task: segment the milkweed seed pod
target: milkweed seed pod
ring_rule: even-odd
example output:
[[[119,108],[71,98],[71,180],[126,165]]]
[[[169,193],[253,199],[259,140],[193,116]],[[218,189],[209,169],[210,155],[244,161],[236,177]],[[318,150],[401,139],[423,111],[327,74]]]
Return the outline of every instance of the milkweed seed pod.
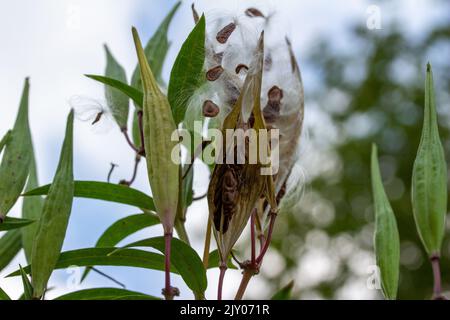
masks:
[[[226,260],[232,248],[240,236],[247,223],[253,209],[261,197],[265,195],[272,207],[276,210],[276,206],[272,179],[272,175],[264,175],[260,172],[263,166],[258,156],[257,162],[252,164],[247,161],[242,164],[236,161],[237,154],[235,144],[227,140],[227,135],[225,131],[229,129],[249,129],[262,130],[266,129],[261,107],[261,90],[264,55],[264,42],[262,33],[251,64],[240,94],[234,107],[224,120],[222,128],[224,140],[222,151],[223,162],[215,165],[208,191],[208,202],[210,213],[210,218],[213,223],[215,236],[222,261]],[[227,163],[226,159],[230,151],[235,157],[233,164]],[[249,158],[249,148],[246,147],[244,157]],[[250,100],[252,105],[246,105]]]
[[[144,53],[137,31],[133,27],[133,34],[141,72],[142,85],[144,97],[143,106],[143,125],[145,150],[147,150],[146,156],[148,175],[154,201],[159,217],[166,233],[172,233],[178,203],[179,185],[179,166],[172,161],[171,154],[174,149],[179,147],[176,141],[171,141],[171,137],[176,128],[171,109],[167,98],[161,91],[151,70]]]
[[[265,33],[272,28],[271,15],[266,15],[256,8],[251,8],[246,11],[244,18],[234,18],[228,21],[224,18],[218,19],[210,30],[206,46],[206,76],[209,94],[202,93],[205,98],[213,101],[220,109],[217,117],[210,121],[210,127],[224,128],[225,120],[236,105],[241,96],[242,121],[250,123],[255,120],[252,111],[254,100],[251,95],[242,95],[244,82],[248,79],[248,75],[256,71],[251,65],[257,51],[257,45],[255,33],[265,28]],[[274,187],[278,202],[283,198],[283,188],[297,159],[297,155],[304,115],[304,92],[301,74],[290,41],[286,38],[278,39],[276,34],[274,42],[265,45],[263,56],[263,74],[260,98],[265,126],[269,129],[279,129],[278,149],[279,153],[277,171],[273,177],[275,186]],[[263,222],[265,213],[269,210],[267,199],[261,199],[257,205],[260,218]],[[274,38],[274,32],[271,32],[271,38]],[[256,23],[249,25],[248,21]],[[277,146],[271,146],[273,150]]]

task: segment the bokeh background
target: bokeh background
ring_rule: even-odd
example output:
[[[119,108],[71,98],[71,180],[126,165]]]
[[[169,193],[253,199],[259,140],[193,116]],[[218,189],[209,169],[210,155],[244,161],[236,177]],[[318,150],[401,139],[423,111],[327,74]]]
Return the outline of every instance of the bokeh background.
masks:
[[[280,34],[287,34],[291,38],[303,75],[306,99],[305,124],[298,167],[302,175],[303,194],[298,202],[285,208],[276,225],[274,241],[259,276],[252,279],[246,298],[268,298],[280,287],[294,279],[294,297],[304,299],[380,299],[382,294],[370,284],[374,262],[373,245],[373,214],[370,185],[369,158],[371,142],[378,144],[384,183],[398,221],[401,241],[401,273],[399,298],[429,299],[432,291],[431,269],[415,229],[410,202],[410,184],[412,167],[420,136],[423,107],[425,65],[430,60],[434,70],[439,118],[447,159],[450,159],[450,2],[443,0],[360,1],[289,0],[256,1],[219,0],[215,1],[195,1],[198,10],[214,16],[241,14],[246,7],[255,6],[266,12],[276,12],[280,21]],[[0,135],[13,125],[24,77],[31,76],[30,119],[41,184],[51,182],[57,164],[67,113],[79,96],[92,105],[104,104],[102,86],[84,77],[85,73],[101,74],[106,63],[102,45],[106,43],[126,70],[129,79],[136,64],[136,60],[130,29],[133,24],[146,42],[175,1],[60,0],[0,0]],[[105,181],[111,162],[119,164],[113,174],[114,182],[131,176],[134,157],[114,122],[105,121],[94,128],[86,121],[77,121],[75,135],[75,179]],[[117,219],[138,212],[129,206],[76,198],[63,250],[92,247],[103,231]],[[163,285],[163,273],[129,268],[99,267],[105,272],[126,284],[127,289],[158,295]],[[80,285],[78,280],[82,270],[76,268],[53,272],[48,298],[84,288],[116,285],[94,272]],[[184,1],[169,30],[171,45],[164,70],[166,81],[179,48],[193,26],[189,1]],[[198,201],[189,209],[187,227],[193,238],[194,247],[201,252],[207,213],[206,201]],[[23,292],[20,279],[3,277],[26,261],[22,252],[0,272],[0,286],[16,299]],[[450,291],[450,222],[442,251],[442,266],[444,289]],[[197,163],[194,184],[196,196],[205,193],[208,181],[208,170]],[[228,271],[224,297],[232,298],[240,280],[240,271]],[[207,298],[215,298],[218,270],[208,271],[209,281]],[[135,188],[150,192],[142,162]],[[138,233],[124,242],[160,234],[162,230],[155,227]],[[369,28],[367,23],[379,9],[381,28]],[[183,298],[192,298],[180,278],[175,277],[175,285],[180,286]],[[239,247],[239,253],[244,259],[249,248],[244,240]],[[20,200],[10,215],[20,215]]]

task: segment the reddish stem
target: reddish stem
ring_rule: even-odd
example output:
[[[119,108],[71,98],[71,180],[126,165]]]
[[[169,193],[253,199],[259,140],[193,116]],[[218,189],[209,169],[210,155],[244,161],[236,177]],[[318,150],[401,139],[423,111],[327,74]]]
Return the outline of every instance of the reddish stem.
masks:
[[[432,255],[430,258],[431,263],[433,272],[434,282],[433,295],[432,299],[435,300],[446,300],[446,299],[442,294],[441,278],[440,263],[440,259],[439,255]]]
[[[134,145],[130,138],[126,129],[123,129],[122,132],[123,133],[128,144],[135,152],[139,154],[140,150]]]
[[[226,264],[222,262],[219,268],[220,270],[220,272],[218,284],[218,293],[217,298],[218,300],[222,300],[223,283],[224,281],[225,273],[227,269],[227,268]]]
[[[259,255],[257,259],[256,258],[256,263],[259,265],[262,261],[270,245],[271,240],[273,232],[275,222],[277,214],[275,212],[271,211],[270,214],[270,223],[269,225],[267,237]]]
[[[251,263],[254,264],[255,264],[256,260],[256,247],[255,228],[255,219],[256,209],[254,209],[252,214],[251,217],[250,223],[251,233]]]
[[[173,236],[172,232],[167,232],[164,234],[165,242],[165,287],[162,291],[163,295],[164,295],[166,300],[173,300],[174,296],[178,296],[180,294],[179,293],[178,289],[171,286],[170,271],[171,245],[171,241]]]

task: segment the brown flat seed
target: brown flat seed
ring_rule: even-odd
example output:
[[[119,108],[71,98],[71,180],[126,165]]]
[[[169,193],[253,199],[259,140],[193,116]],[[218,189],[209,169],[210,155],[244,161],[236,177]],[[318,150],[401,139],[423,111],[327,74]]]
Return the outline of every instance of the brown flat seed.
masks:
[[[210,100],[206,100],[203,105],[202,111],[203,109],[203,114],[205,117],[209,117],[211,118],[215,117],[219,114],[220,110],[218,106],[213,102]]]
[[[100,121],[102,116],[104,112],[102,111],[98,113],[97,114],[95,118],[91,124],[92,125],[93,125]]]
[[[255,8],[248,8],[245,12],[245,14],[249,17],[265,17],[263,13],[259,10]]]
[[[283,92],[279,87],[275,86],[274,86],[269,90],[268,95],[268,97],[270,102],[276,102],[280,103],[280,102],[283,97]]]
[[[220,77],[224,70],[221,65],[218,66],[214,67],[207,71],[206,76],[207,80],[210,81],[215,81]]]
[[[245,69],[247,72],[249,69],[249,67],[247,65],[243,64],[239,64],[236,68],[235,70],[236,74],[239,74],[242,69]]]
[[[226,43],[229,38],[236,28],[236,24],[235,23],[231,23],[227,25],[218,32],[216,38],[219,43],[224,44]]]
[[[278,117],[279,117],[281,100],[283,97],[283,92],[278,86],[274,86],[269,90],[268,95],[268,101],[266,106],[263,111],[263,114],[268,126],[271,126],[272,123],[275,122]]]

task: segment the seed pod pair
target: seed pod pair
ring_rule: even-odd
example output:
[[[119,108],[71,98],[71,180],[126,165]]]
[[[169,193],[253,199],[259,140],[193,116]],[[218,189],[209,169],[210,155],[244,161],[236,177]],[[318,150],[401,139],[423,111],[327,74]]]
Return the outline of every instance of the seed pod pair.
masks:
[[[133,27],[133,35],[140,67],[144,98],[143,105],[143,120],[144,142],[146,153],[146,157],[149,180],[155,205],[159,216],[164,227],[166,233],[172,233],[177,208],[179,189],[179,167],[171,158],[172,151],[179,147],[178,142],[171,140],[171,136],[176,131],[176,127],[167,97],[162,93],[154,77],[144,53],[137,31]]]
[[[40,299],[44,293],[46,289],[48,281],[59,257],[62,248],[71,211],[74,192],[73,165],[73,110],[71,110],[67,119],[66,132],[56,173],[43,206],[42,213],[37,230],[31,257],[32,264],[31,269],[33,290],[33,298]]]
[[[32,156],[31,147],[31,135],[29,126],[28,113],[29,85],[28,77],[25,82],[21,100],[17,117],[13,129],[8,137],[0,167],[0,224],[17,200],[21,193],[25,185],[28,174],[30,161]]]

